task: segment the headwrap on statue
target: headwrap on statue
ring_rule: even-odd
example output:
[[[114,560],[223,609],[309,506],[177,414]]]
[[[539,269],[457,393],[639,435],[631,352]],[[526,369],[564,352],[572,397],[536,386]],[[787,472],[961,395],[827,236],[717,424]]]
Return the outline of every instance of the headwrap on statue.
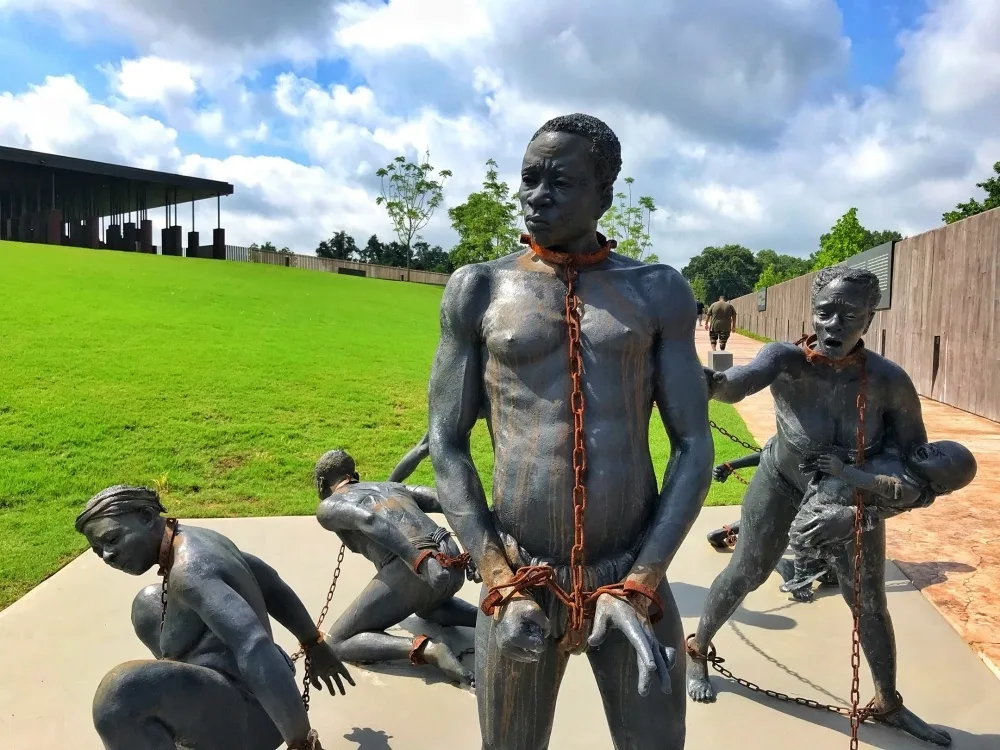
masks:
[[[159,514],[166,512],[157,492],[151,488],[116,485],[103,490],[91,498],[76,520],[75,525],[76,530],[82,533],[84,526],[93,519],[118,516],[141,511],[148,508]]]

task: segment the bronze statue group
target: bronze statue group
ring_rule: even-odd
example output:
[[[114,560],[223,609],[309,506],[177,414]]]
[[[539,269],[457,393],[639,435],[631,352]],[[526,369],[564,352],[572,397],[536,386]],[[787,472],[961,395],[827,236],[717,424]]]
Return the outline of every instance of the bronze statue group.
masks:
[[[884,587],[885,518],[922,506],[973,481],[976,459],[957,442],[928,442],[916,391],[904,370],[863,346],[879,297],[878,280],[867,271],[835,267],[819,272],[812,291],[814,336],[797,343],[768,343],[751,363],[719,373],[702,368],[695,346],[696,303],[687,282],[673,268],[624,258],[596,228],[611,203],[622,159],[618,138],[601,120],[577,113],[548,121],[530,140],[522,163],[519,196],[527,229],[524,250],[494,261],[461,267],[450,278],[441,303],[440,339],[429,382],[429,431],[385,482],[361,482],[350,454],[330,450],[316,463],[317,520],[350,551],[365,556],[377,569],[373,580],[323,633],[298,597],[273,569],[220,534],[167,517],[154,490],[114,486],[90,499],[75,525],[106,564],[137,576],[157,565],[163,583],[139,591],[132,605],[132,626],[154,659],[118,665],[102,680],[94,700],[94,724],[108,750],[321,748],[308,714],[310,687],[342,692],[354,683],[345,665],[405,660],[438,669],[450,680],[476,689],[483,750],[543,750],[548,747],[557,695],[569,656],[586,653],[600,690],[613,743],[618,750],[678,750],[684,747],[686,700],[714,701],[712,638],[745,598],[777,568],[792,596],[808,600],[814,582],[837,583],[855,615],[857,639],[874,677],[875,696],[865,709],[852,711],[852,744],[862,720],[879,721],[936,745],[950,744],[949,734],[926,724],[904,705],[896,684],[896,650]],[[735,544],[729,563],[711,586],[696,633],[685,638],[668,580],[669,566],[700,512],[712,478],[714,450],[708,415],[709,398],[732,404],[768,387],[774,396],[777,432],[756,455],[714,468],[720,482],[741,466],[758,466],[744,497],[740,522],[710,535],[713,545]],[[475,628],[474,671],[442,640],[394,636],[386,631],[413,614],[438,626]],[[470,433],[480,417],[488,426],[494,449],[493,501],[489,504],[470,452]],[[661,482],[654,474],[647,435],[654,404],[672,447]],[[274,642],[269,616],[296,635],[302,650],[292,658]],[[402,483],[428,455],[434,467],[435,489]],[[482,583],[478,608],[455,596],[467,580]],[[427,514],[444,514],[451,532]]]

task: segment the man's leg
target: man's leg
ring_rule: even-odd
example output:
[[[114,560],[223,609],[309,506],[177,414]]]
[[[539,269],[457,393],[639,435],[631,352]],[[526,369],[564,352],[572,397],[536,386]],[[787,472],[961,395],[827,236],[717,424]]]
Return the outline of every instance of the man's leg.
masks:
[[[658,639],[663,645],[676,649],[676,662],[670,671],[671,693],[665,695],[654,677],[648,696],[639,696],[637,661],[635,651],[624,635],[613,628],[599,649],[591,649],[588,654],[602,697],[607,718],[616,750],[683,750],[685,744],[686,724],[686,696],[683,689],[685,672],[683,634],[680,617],[668,583],[664,580],[657,589],[664,605],[663,618],[653,627]]]
[[[483,750],[548,750],[558,691],[569,656],[559,649],[555,641],[547,640],[547,648],[536,663],[518,662],[508,659],[501,654],[495,640],[494,629],[496,620],[480,612],[476,630],[476,690],[481,732],[483,739]],[[487,592],[484,586],[482,596]]]
[[[724,331],[719,333],[719,337],[720,349],[725,352],[727,344],[730,335],[730,331]]]
[[[712,638],[737,609],[747,594],[756,589],[767,579],[781,558],[788,543],[788,530],[795,514],[794,500],[767,470],[758,470],[754,475],[744,496],[739,541],[727,566],[714,581],[709,591],[693,644],[698,653],[705,655]],[[698,702],[712,702],[717,698],[708,676],[708,665],[704,660],[688,657],[688,691],[691,698]]]
[[[178,739],[199,750],[231,750],[235,748],[274,749],[283,743],[280,735],[271,722],[252,721],[257,731],[250,738],[247,731],[250,709],[263,710],[245,698],[233,684],[217,672],[206,668],[172,661],[134,661],[120,665],[107,674],[98,688],[93,705],[94,724],[107,750],[174,750]]]
[[[897,676],[896,646],[885,590],[885,533],[884,522],[880,522],[876,528],[864,534],[862,539],[860,640],[875,686],[876,708],[886,709],[896,706]],[[901,708],[879,720],[883,723],[895,727],[921,740],[943,746],[950,745],[951,739],[947,732],[930,726],[906,708]],[[850,608],[854,606],[854,546],[851,542],[837,558],[837,572],[842,593]]]
[[[710,331],[709,333],[711,348],[713,351],[716,350],[719,334],[714,331]]]
[[[455,597],[451,597],[429,611],[421,611],[416,614],[423,619],[443,627],[463,627],[476,628],[479,611],[477,607],[462,599]]]
[[[338,656],[345,661],[361,664],[407,660],[414,647],[414,639],[390,635],[384,631],[419,611],[433,607],[442,597],[411,572],[402,560],[394,559],[380,570],[376,576],[329,629],[328,636]],[[442,670],[451,680],[471,684],[473,675],[444,642],[431,641],[423,648],[422,655],[426,661]]]

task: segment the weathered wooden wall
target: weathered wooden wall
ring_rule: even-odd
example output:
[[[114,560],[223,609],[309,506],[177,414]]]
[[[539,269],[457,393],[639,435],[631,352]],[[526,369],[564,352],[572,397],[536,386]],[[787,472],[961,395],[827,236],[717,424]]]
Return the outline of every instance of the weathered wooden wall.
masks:
[[[1000,422],[1000,355],[997,350],[1000,316],[1000,209],[996,209],[898,242],[894,249],[891,308],[877,312],[865,340],[868,347],[901,365],[907,371],[921,395]],[[810,295],[814,273],[768,288],[766,310],[758,313],[755,293],[732,301],[738,312],[737,326],[775,340],[794,341],[811,328]]]
[[[250,262],[293,267],[302,269],[338,273],[349,273],[370,278],[399,281],[406,281],[407,269],[348,261],[334,260],[305,255],[285,254],[267,251],[250,250],[246,259]],[[410,270],[409,281],[413,282],[444,286],[451,275],[425,271]]]

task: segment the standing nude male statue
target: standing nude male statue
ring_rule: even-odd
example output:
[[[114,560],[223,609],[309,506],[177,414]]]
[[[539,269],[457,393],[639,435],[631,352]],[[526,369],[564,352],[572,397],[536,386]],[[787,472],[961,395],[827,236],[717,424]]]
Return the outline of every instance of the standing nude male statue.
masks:
[[[864,270],[835,267],[822,270],[814,281],[812,293],[814,336],[799,346],[787,343],[767,343],[751,363],[709,375],[711,397],[731,404],[770,386],[774,398],[777,432],[763,450],[759,466],[744,496],[738,543],[727,566],[711,585],[697,632],[688,645],[688,693],[697,702],[715,701],[715,692],[709,681],[706,657],[712,639],[749,593],[763,584],[783,554],[789,541],[789,530],[814,472],[808,467],[824,454],[857,460],[856,434],[862,425],[865,457],[890,449],[906,456],[927,440],[919,399],[910,378],[900,367],[865,348],[861,339],[871,323],[880,294],[878,278]],[[875,683],[874,719],[937,745],[951,744],[947,732],[929,726],[904,706],[896,688],[896,648],[885,592],[885,521],[878,520],[863,534],[861,568],[860,640]],[[842,592],[850,605],[854,600],[853,532],[855,508],[840,505],[813,519],[801,530],[803,539],[819,545],[843,541],[835,565]],[[860,423],[858,403],[865,403],[865,420]]]
[[[165,582],[142,589],[131,605],[134,631],[157,661],[129,661],[109,671],[96,691],[93,707],[94,724],[107,750],[174,750],[178,743],[193,750],[273,750],[285,742],[288,748],[322,750],[296,685],[292,660],[273,640],[269,615],[291,631],[307,651],[312,685],[320,690],[320,677],[333,695],[333,681],[344,694],[341,678],[355,685],[347,670],[323,638],[301,601],[272,568],[218,533],[161,516],[165,511],[155,491],[141,487],[113,486],[92,497],[76,521],[76,527],[107,565],[132,575],[141,575],[158,563]]]
[[[351,551],[362,554],[376,567],[377,575],[331,627],[326,637],[342,660],[361,664],[408,659],[415,665],[429,663],[440,669],[451,681],[472,685],[475,678],[447,644],[422,635],[409,639],[384,632],[413,614],[444,627],[476,627],[477,607],[455,597],[465,580],[469,563],[447,530],[435,523],[427,514],[441,512],[434,489],[393,483],[360,482],[353,458],[342,449],[324,453],[315,466],[315,483],[321,502],[316,514],[321,526],[335,533]]]
[[[476,635],[476,688],[484,750],[542,750],[548,746],[559,687],[570,653],[586,652],[601,692],[614,747],[620,750],[680,750],[685,742],[685,698],[680,688],[683,671],[673,653],[684,645],[679,616],[664,574],[701,509],[711,478],[713,446],[708,424],[705,380],[694,345],[695,299],[681,275],[665,265],[646,264],[610,252],[612,245],[597,233],[597,222],[610,206],[621,161],[619,140],[602,121],[579,113],[549,120],[531,139],[523,160],[519,195],[531,248],[494,261],[461,267],[450,278],[441,304],[441,336],[429,383],[429,442],[440,505],[485,581]],[[484,409],[494,448],[493,504],[490,508],[470,453],[470,432]],[[673,448],[660,491],[647,444],[652,404],[656,404]],[[649,690],[655,676],[660,689]]]

